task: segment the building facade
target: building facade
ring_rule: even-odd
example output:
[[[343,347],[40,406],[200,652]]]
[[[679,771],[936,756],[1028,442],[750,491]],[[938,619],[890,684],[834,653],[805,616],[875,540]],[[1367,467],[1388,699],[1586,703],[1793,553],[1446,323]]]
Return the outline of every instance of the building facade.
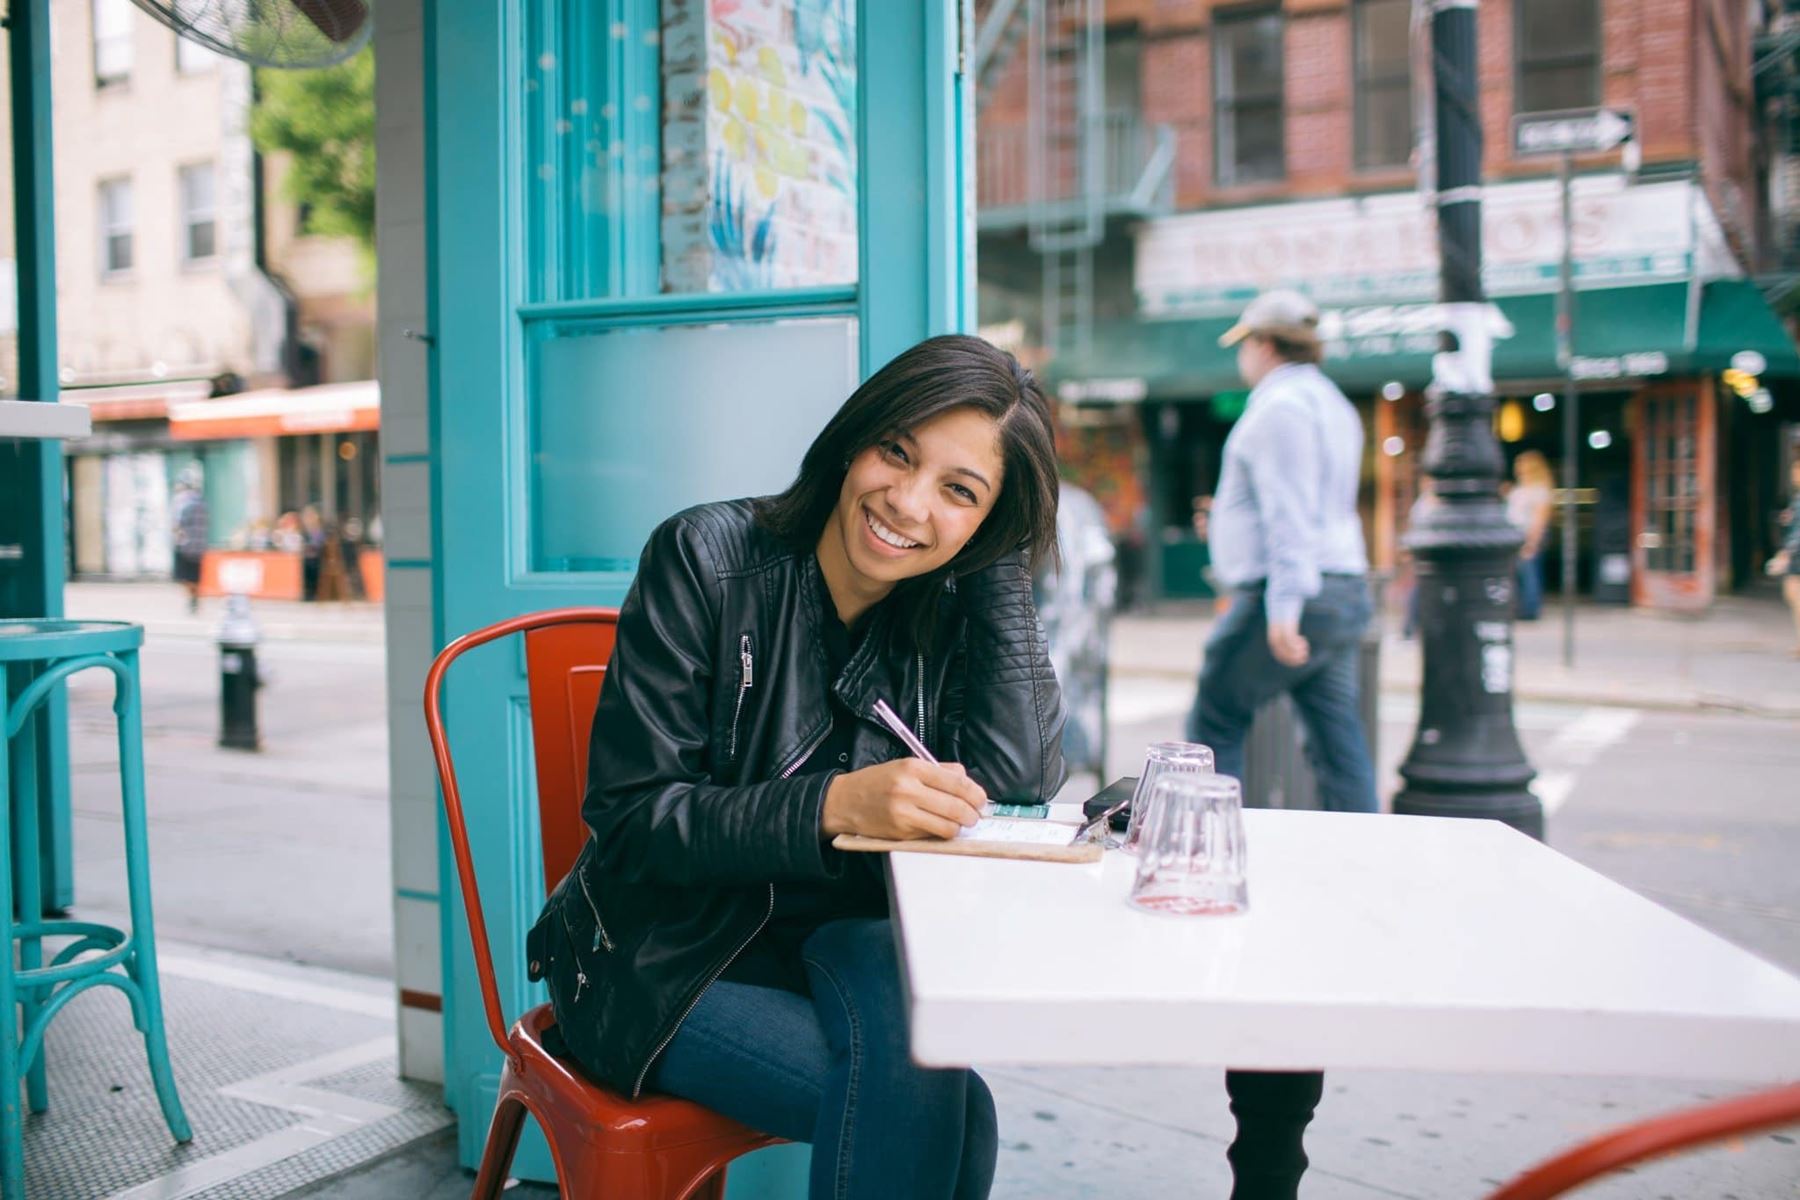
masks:
[[[979,133],[988,147],[1019,139],[1051,147],[1006,195],[1004,166],[983,150],[982,319],[1017,319],[1064,400],[1072,473],[1106,500],[1143,595],[1180,596],[1206,591],[1193,514],[1216,481],[1221,444],[1246,399],[1231,356],[1214,341],[1250,296],[1272,286],[1301,288],[1322,306],[1328,370],[1365,412],[1370,450],[1364,503],[1376,568],[1403,572],[1405,516],[1416,494],[1430,356],[1437,344],[1437,246],[1417,149],[1430,86],[1410,0],[1290,0],[1262,3],[1066,0],[1027,11],[1018,40],[995,39]],[[1780,294],[1779,209],[1771,203],[1767,34],[1779,16],[1753,0],[1499,0],[1480,5],[1480,76],[1485,173],[1484,280],[1511,332],[1495,348],[1501,438],[1510,454],[1536,448],[1560,464],[1565,377],[1579,390],[1580,586],[1599,597],[1689,609],[1756,575],[1782,498],[1781,430],[1796,417],[1800,358],[1767,296]],[[1630,148],[1573,160],[1574,341],[1567,371],[1556,350],[1556,296],[1564,241],[1556,159],[1514,154],[1511,131],[1515,115],[1606,106],[1636,122]],[[1161,191],[1057,160],[1116,161],[1108,131],[1128,125],[1155,132],[1145,144],[1172,146]],[[1092,294],[1087,310],[1071,312],[1049,281],[1082,254]],[[1099,211],[1080,250],[1046,235],[1072,210]]]
[[[306,392],[320,381],[373,380],[374,298],[369,268],[346,240],[302,235],[298,206],[280,196],[281,163],[264,161],[251,143],[252,69],[178,37],[125,0],[57,0],[51,6],[61,387],[94,412],[94,434],[66,446],[72,527],[71,566],[77,576],[123,578],[167,575],[172,557],[170,509],[174,488],[183,477],[202,481],[215,549],[267,547],[282,514],[311,505],[366,525],[378,512],[375,385],[352,398]]]

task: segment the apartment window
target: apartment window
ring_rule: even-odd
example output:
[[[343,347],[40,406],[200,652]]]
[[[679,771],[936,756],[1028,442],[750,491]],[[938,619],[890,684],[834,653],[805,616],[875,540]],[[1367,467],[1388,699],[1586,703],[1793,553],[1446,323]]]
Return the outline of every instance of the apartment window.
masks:
[[[1214,29],[1214,100],[1216,127],[1216,180],[1225,186],[1280,180],[1285,174],[1283,139],[1283,22],[1279,8],[1225,10],[1216,14]]]
[[[1353,40],[1355,99],[1355,164],[1361,169],[1403,166],[1409,162],[1414,139],[1414,128],[1410,79],[1410,38],[1411,0],[1357,0],[1353,13]]]
[[[196,262],[213,258],[216,252],[215,172],[212,163],[183,166],[178,174],[181,208],[183,257],[185,262]]]
[[[127,177],[103,181],[99,185],[99,207],[102,274],[109,276],[129,272],[133,265],[133,203],[131,182]]]
[[[1516,73],[1515,111],[1524,113],[1594,107],[1601,101],[1600,0],[1516,0],[1515,19]]]
[[[133,67],[133,8],[130,0],[93,0],[92,9],[94,66],[96,87],[114,86],[128,81]]]

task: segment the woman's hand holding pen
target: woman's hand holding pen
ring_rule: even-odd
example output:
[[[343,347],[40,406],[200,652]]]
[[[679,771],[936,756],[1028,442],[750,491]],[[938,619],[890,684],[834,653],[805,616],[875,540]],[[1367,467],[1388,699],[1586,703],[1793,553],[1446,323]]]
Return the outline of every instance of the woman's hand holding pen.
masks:
[[[826,837],[847,834],[890,840],[906,840],[932,837],[950,839],[962,828],[976,824],[987,796],[958,763],[939,764],[909,757],[838,775],[829,786],[822,815],[822,831]]]

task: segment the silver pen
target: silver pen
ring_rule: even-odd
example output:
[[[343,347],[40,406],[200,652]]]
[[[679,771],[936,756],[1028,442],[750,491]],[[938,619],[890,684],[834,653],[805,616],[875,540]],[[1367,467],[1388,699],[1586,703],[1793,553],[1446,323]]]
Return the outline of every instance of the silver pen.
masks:
[[[878,698],[874,703],[873,710],[875,716],[897,737],[904,743],[914,756],[936,765],[939,761],[918,738],[899,715],[883,700]]]

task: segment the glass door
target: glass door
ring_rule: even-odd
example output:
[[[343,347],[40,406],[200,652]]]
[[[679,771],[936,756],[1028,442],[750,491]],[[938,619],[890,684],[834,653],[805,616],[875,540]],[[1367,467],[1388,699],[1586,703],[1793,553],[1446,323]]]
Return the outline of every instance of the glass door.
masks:
[[[1714,564],[1716,431],[1711,380],[1700,380],[1647,388],[1634,398],[1633,470],[1634,565],[1632,602],[1656,608],[1689,609],[1705,608],[1713,599],[1716,577]]]

